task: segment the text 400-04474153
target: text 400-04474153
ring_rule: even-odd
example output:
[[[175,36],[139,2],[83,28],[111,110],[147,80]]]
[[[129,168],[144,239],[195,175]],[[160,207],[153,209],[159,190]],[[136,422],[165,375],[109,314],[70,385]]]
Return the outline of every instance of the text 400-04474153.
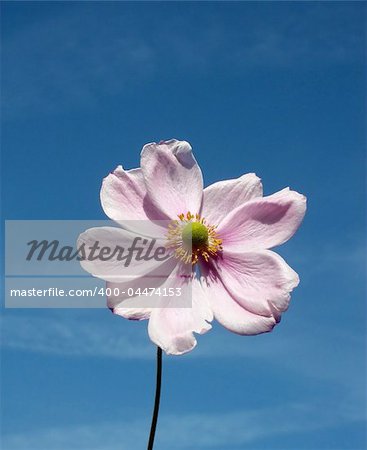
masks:
[[[108,288],[100,288],[98,295],[103,295],[108,297],[113,296],[117,297],[121,295],[127,295],[128,297],[139,296],[154,296],[152,295],[165,297],[182,296],[182,287],[170,288],[145,288],[143,289],[139,288],[133,289],[135,288],[130,288],[123,290],[117,287],[113,288],[106,287]]]

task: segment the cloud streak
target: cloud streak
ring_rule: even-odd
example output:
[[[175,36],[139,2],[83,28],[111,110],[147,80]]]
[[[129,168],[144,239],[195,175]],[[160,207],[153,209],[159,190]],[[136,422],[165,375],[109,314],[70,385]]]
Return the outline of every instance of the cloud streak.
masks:
[[[230,334],[216,323],[211,332],[203,336],[198,336],[198,346],[194,351],[184,357],[188,360],[222,358],[239,360],[248,359],[300,374],[304,377],[333,382],[343,386],[347,391],[360,392],[364,385],[365,369],[362,358],[365,351],[365,336],[351,335],[336,329],[314,329],[310,336],[308,324],[297,324],[296,329],[280,331],[276,330],[269,334],[248,338]],[[53,313],[45,317],[37,317],[17,316],[12,313],[3,317],[2,324],[2,346],[4,350],[33,352],[51,356],[87,358],[110,358],[118,360],[153,360],[155,356],[154,348],[147,335],[146,322],[128,322],[116,316],[108,317],[109,325],[104,321],[89,320],[87,314],[84,318],[66,317],[62,318]],[[341,364],[341,355],[343,355],[343,364]],[[172,356],[168,361],[176,359]],[[348,351],[353,347],[353,352]]]
[[[163,450],[180,449],[180,450],[205,449],[251,448],[251,444],[268,439],[272,440],[272,448],[277,449],[277,439],[283,435],[321,430],[330,427],[335,427],[343,423],[359,423],[363,417],[346,413],[343,403],[324,405],[306,402],[304,403],[293,403],[267,408],[208,414],[163,415],[160,419],[160,432],[158,437],[157,446]],[[148,418],[133,418],[129,417],[120,422],[99,424],[81,424],[70,427],[55,427],[31,432],[8,435],[4,436],[2,443],[3,450],[66,450],[86,449],[91,450],[114,450],[117,444],[121,450],[130,450],[134,448],[144,448],[146,437],[142,430],[148,429],[149,422]]]
[[[142,12],[138,5],[129,8],[124,5],[120,7],[94,4],[92,8],[79,4],[62,10],[57,16],[50,14],[33,17],[31,22],[18,28],[13,26],[11,33],[5,33],[3,40],[3,90],[4,116],[8,118],[29,114],[30,110],[48,114],[62,110],[82,106],[96,106],[101,95],[122,95],[128,93],[132,86],[142,85],[148,80],[157,80],[162,76],[183,75],[199,77],[212,71],[229,72],[238,75],[257,68],[275,69],[280,68],[296,69],[337,64],[346,64],[363,59],[363,37],[355,28],[354,17],[348,9],[343,10],[336,7],[336,11],[311,5],[307,8],[275,8],[270,15],[275,18],[271,21],[266,14],[258,14],[254,20],[246,6],[232,4],[231,8],[220,6],[207,12],[192,4],[179,14],[169,6],[163,7],[154,13]],[[106,19],[108,26],[101,26],[100,16]],[[167,13],[169,18],[162,27],[162,19]],[[335,25],[327,26],[329,20]],[[7,17],[6,9],[3,14]]]

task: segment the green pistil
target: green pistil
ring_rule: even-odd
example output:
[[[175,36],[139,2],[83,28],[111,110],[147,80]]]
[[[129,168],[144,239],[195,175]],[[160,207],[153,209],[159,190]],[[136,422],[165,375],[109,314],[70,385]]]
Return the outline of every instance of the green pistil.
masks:
[[[199,222],[189,222],[184,228],[182,232],[182,239],[185,244],[195,249],[201,248],[205,246],[208,242],[208,231],[205,225]]]

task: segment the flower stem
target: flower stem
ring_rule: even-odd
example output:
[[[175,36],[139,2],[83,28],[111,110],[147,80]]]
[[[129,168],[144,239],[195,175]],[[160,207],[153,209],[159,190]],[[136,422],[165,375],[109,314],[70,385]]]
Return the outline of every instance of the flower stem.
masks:
[[[155,400],[150,432],[149,440],[147,450],[153,450],[154,441],[157,423],[159,410],[161,390],[162,370],[162,349],[159,347],[157,347],[157,360],[156,358],[157,363],[156,384]]]

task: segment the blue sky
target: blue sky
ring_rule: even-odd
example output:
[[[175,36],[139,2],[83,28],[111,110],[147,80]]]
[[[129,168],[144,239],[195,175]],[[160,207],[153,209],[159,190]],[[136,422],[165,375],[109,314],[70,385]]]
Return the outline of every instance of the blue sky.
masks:
[[[270,334],[248,338],[230,334],[216,325],[211,333],[199,338],[198,348],[188,356],[164,359],[164,388],[156,449],[271,450],[361,450],[366,448],[365,424],[366,416],[365,374],[366,364],[365,257],[365,23],[366,4],[362,2],[240,2],[234,3],[2,2],[2,170],[3,217],[7,219],[105,219],[98,200],[101,179],[118,164],[136,168],[143,143],[175,137],[189,141],[202,168],[206,184],[254,171],[262,178],[266,195],[287,186],[306,194],[310,204],[305,221],[295,238],[278,250],[301,276],[301,283],[281,324]],[[108,310],[2,310],[2,449],[7,450],[101,450],[145,448],[153,396],[155,349],[146,336],[145,323],[132,323],[111,315]]]

